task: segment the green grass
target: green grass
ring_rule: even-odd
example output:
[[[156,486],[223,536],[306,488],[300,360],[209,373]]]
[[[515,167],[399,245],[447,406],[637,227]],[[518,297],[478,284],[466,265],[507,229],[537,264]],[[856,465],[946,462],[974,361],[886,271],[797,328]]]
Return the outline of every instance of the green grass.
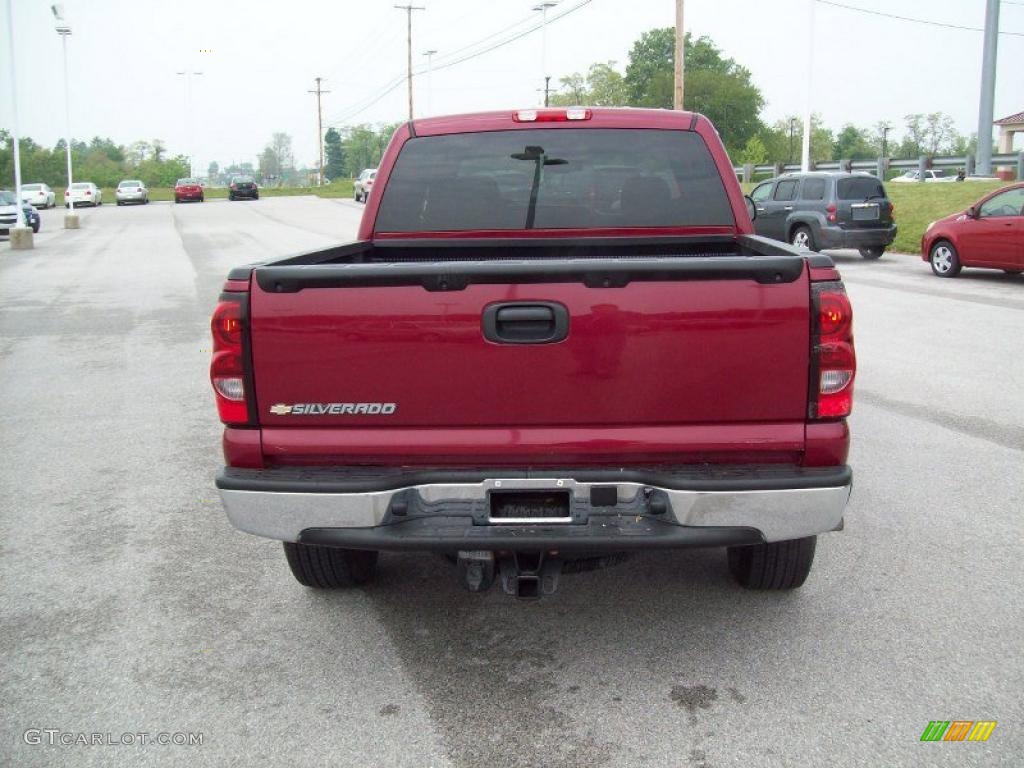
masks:
[[[893,251],[919,255],[921,238],[929,223],[950,214],[962,211],[993,190],[1005,185],[1009,182],[952,182],[948,183],[909,183],[887,184],[885,189],[894,205],[894,215],[898,230],[897,238],[889,248]],[[742,184],[743,190],[746,195],[752,190],[755,184]]]
[[[312,195],[326,198],[353,197],[353,180],[339,180],[323,187],[260,187],[260,196],[265,197]],[[175,198],[173,188],[151,188],[149,190],[149,200],[154,201],[171,201]],[[229,190],[226,188],[206,187],[205,194],[206,199],[227,199]],[[105,203],[113,204],[116,200],[114,188],[103,188],[103,199]],[[62,195],[58,194],[58,202],[62,201]]]
[[[898,230],[897,238],[890,248],[894,251],[915,254],[920,254],[921,238],[929,223],[950,214],[962,211],[990,192],[1003,186],[1005,182],[979,182],[921,184],[920,183],[888,184],[886,189],[895,207],[894,212]]]

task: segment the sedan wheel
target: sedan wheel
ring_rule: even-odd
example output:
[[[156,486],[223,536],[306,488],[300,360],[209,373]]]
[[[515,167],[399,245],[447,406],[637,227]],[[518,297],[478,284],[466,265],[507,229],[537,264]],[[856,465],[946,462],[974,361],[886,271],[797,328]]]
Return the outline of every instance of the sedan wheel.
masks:
[[[930,255],[929,260],[933,271],[937,276],[951,278],[959,274],[962,267],[955,249],[948,241],[940,241],[933,246]]]

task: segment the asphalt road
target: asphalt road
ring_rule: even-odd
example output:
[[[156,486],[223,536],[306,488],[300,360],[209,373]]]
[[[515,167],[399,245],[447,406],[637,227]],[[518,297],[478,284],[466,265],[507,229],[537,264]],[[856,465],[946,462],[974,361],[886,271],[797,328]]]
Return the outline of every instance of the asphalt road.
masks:
[[[270,197],[257,202],[85,210],[82,230],[60,231],[61,210],[47,211],[35,251],[19,253],[0,246],[0,764],[18,766],[91,765],[706,766],[1020,765],[1024,754],[1024,568],[1024,279],[968,270],[956,281],[939,281],[920,260],[888,255],[879,263],[837,255],[855,305],[859,366],[852,457],[857,479],[845,531],[820,537],[816,565],[805,587],[792,595],[749,593],[731,585],[719,550],[650,554],[599,572],[565,576],[557,595],[535,603],[461,592],[449,563],[432,556],[384,555],[375,584],[359,592],[316,593],[293,582],[278,544],[235,532],[223,516],[211,479],[220,462],[219,430],[208,382],[208,317],[229,266],[351,239],[362,208],[350,201]],[[106,734],[202,732],[202,746],[26,745],[28,728]],[[920,743],[924,727],[933,719],[998,720],[988,743]]]

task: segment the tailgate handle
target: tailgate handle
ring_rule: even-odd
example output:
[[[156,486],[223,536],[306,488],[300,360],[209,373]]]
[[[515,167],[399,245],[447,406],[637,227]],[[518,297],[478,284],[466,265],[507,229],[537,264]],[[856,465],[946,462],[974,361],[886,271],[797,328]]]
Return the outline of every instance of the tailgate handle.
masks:
[[[508,303],[492,304],[485,308],[482,317],[482,329],[484,337],[492,342],[506,344],[541,344],[561,341],[568,335],[569,325],[568,311],[565,306],[555,302],[514,302]]]

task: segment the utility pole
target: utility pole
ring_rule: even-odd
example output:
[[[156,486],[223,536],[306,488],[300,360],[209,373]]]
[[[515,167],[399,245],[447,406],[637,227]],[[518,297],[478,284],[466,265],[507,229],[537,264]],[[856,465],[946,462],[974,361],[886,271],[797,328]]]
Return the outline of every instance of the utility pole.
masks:
[[[887,146],[887,134],[892,130],[892,126],[887,123],[883,123],[880,127],[882,134],[882,158],[884,159],[888,157]]]
[[[318,128],[319,171],[318,186],[323,186],[324,170],[324,151],[322,121],[322,117],[321,94],[330,93],[330,91],[321,89],[322,77],[315,77],[316,89],[308,91],[310,93],[315,93],[317,98]]]
[[[987,0],[985,23],[980,100],[979,105],[978,140],[976,174],[984,176],[991,175],[992,171],[991,157],[992,151],[992,128],[994,116],[994,96],[996,73],[997,50],[1000,4],[999,0]]]
[[[806,45],[808,56],[807,62],[804,124],[803,128],[801,170],[807,173],[810,169],[810,159],[812,119],[813,78],[814,68],[815,24],[814,20],[816,0],[807,0],[808,10],[808,34],[806,40]]]
[[[410,121],[414,118],[413,102],[413,83],[412,60],[412,11],[417,10],[425,10],[425,6],[415,6],[411,4],[407,5],[395,5],[394,8],[407,11],[407,76],[408,98],[408,115]]]
[[[685,43],[684,28],[684,0],[676,0],[675,48],[674,59],[674,100],[673,109],[678,110],[683,110],[684,92],[684,78],[685,74],[684,61],[684,47]]]
[[[547,12],[548,9],[557,5],[557,0],[545,0],[531,9],[542,13],[542,31],[541,54],[542,76],[544,80],[544,107],[549,106],[549,84],[550,77],[547,72],[546,55],[546,34]]]
[[[426,113],[428,116],[433,114],[432,107],[432,57],[439,52],[435,49],[430,49],[422,54],[427,57],[428,64],[427,75],[427,106]]]
[[[544,106],[547,107],[549,106],[549,94],[550,76],[545,75],[544,80]]]

